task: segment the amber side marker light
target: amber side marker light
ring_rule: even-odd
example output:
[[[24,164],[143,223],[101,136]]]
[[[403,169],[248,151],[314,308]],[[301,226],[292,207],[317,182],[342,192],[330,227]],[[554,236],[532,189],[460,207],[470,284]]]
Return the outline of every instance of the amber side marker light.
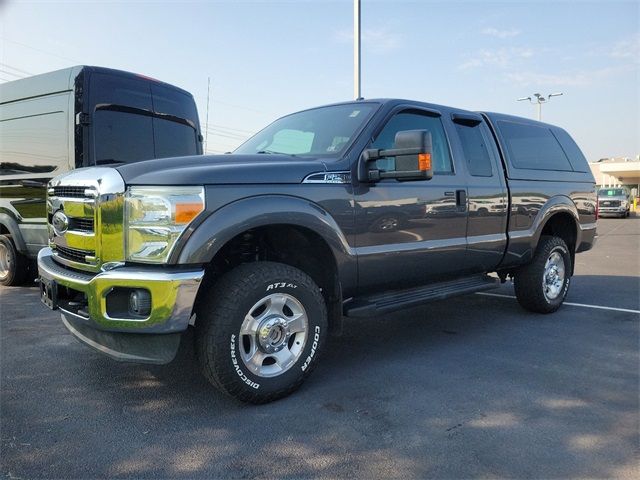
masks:
[[[419,170],[422,171],[427,171],[431,169],[431,154],[427,153],[421,153],[423,154],[418,154],[418,162]]]
[[[203,211],[204,207],[203,203],[178,203],[175,207],[175,224],[187,224],[191,222],[197,215]]]

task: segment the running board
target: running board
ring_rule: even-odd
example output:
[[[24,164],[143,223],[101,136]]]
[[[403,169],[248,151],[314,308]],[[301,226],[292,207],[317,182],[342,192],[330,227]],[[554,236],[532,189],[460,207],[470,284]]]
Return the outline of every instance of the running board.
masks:
[[[426,285],[420,287],[383,293],[367,297],[357,298],[344,307],[346,317],[369,317],[424,304],[432,301],[445,299],[451,297],[497,288],[500,284],[499,279],[485,275],[480,275]]]

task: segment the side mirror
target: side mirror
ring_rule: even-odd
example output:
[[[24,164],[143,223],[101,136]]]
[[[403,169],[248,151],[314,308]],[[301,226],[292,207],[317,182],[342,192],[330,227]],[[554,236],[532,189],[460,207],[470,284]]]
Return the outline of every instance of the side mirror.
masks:
[[[432,134],[426,130],[408,130],[398,132],[395,137],[395,148],[386,150],[374,149],[368,149],[364,151],[359,160],[358,167],[358,181],[365,183],[372,183],[387,178],[397,179],[401,181],[428,180],[432,178],[433,174],[431,158],[432,150]],[[395,157],[395,171],[381,171],[375,168],[376,159]]]

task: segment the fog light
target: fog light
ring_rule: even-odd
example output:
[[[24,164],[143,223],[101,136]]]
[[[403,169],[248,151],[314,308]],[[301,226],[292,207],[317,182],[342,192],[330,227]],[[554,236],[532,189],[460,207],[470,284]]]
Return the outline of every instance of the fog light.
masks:
[[[129,298],[129,311],[133,314],[139,316],[146,317],[150,315],[151,309],[151,296],[149,291],[142,289],[136,289],[131,292]]]

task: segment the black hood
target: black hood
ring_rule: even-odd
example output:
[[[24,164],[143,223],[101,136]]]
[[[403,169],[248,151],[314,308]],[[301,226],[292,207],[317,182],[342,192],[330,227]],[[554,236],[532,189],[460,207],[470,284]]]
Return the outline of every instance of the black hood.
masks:
[[[317,159],[274,154],[238,155],[222,155],[194,156],[149,160],[124,165],[117,167],[126,184],[139,185],[202,185],[225,184],[275,184],[300,183],[309,174],[326,170],[325,164]]]

